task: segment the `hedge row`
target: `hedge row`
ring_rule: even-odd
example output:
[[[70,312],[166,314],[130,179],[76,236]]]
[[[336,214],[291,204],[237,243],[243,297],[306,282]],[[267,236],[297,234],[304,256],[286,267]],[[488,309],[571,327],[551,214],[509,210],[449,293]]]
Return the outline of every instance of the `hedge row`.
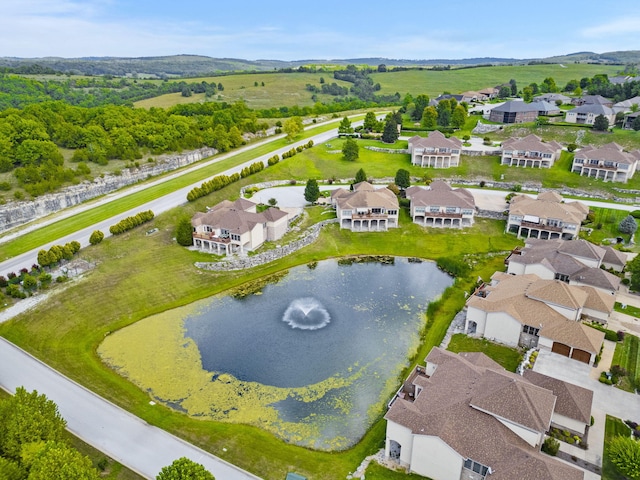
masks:
[[[208,181],[203,182],[200,186],[192,189],[187,195],[187,201],[192,202],[215,191],[217,191],[240,179],[240,174],[236,173],[230,176],[224,175],[219,175]]]
[[[81,244],[75,240],[64,245],[52,245],[48,251],[43,249],[38,252],[38,262],[40,266],[45,267],[57,264],[63,259],[67,260],[71,260],[74,255],[80,250]]]
[[[112,235],[116,235],[121,234],[138,226],[150,221],[154,218],[154,213],[150,210],[138,213],[134,216],[129,217],[125,218],[116,224],[111,226],[109,230]]]
[[[282,159],[290,158],[291,157],[301,152],[306,149],[310,148],[314,146],[313,140],[310,140],[310,141],[303,145],[301,145],[295,148],[292,148],[288,151],[283,153],[282,155]]]
[[[268,166],[272,166],[278,163],[280,159],[280,157],[276,154],[268,159]]]
[[[261,162],[256,162],[247,167],[243,168],[240,174],[241,178],[243,178],[247,177],[252,174],[257,173],[263,170],[265,165]]]

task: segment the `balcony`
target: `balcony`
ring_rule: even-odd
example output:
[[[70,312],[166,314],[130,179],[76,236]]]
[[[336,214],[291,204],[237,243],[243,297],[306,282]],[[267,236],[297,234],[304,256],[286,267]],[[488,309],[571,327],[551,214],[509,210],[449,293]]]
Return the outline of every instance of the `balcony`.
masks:
[[[421,378],[428,379],[429,377],[425,372],[425,367],[421,366],[416,366],[407,379],[396,393],[389,403],[388,405],[389,409],[396,399],[400,398],[410,402],[414,402],[416,394],[416,387],[415,385],[416,379]]]
[[[209,241],[222,244],[230,244],[232,240],[228,237],[221,237],[217,236],[213,233],[193,233],[192,237],[195,239],[200,239]]]
[[[353,213],[350,217],[354,220],[380,219],[386,219],[390,216],[386,213],[372,213],[368,212],[366,213]]]
[[[554,232],[562,232],[564,228],[554,226],[537,223],[530,222],[526,221],[521,221],[520,226],[525,228],[543,230]]]

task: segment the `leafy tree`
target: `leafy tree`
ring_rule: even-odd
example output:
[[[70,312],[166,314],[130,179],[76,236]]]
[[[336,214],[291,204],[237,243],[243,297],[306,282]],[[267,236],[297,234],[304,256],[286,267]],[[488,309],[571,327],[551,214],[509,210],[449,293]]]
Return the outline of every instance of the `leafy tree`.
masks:
[[[533,99],[533,90],[531,86],[528,86],[523,88],[522,92],[523,96],[523,100],[528,103],[530,103]]]
[[[354,130],[348,117],[345,116],[342,120],[338,128],[338,134],[341,135],[348,135],[353,134]]]
[[[424,110],[429,104],[429,99],[428,95],[424,94],[419,94],[421,95],[416,96],[414,100],[415,109],[414,110],[411,117],[413,121],[421,121]]]
[[[38,252],[38,264],[44,267],[46,267],[54,263],[51,258],[48,251],[43,249]]]
[[[447,100],[441,100],[438,104],[437,109],[438,117],[437,121],[438,125],[446,127],[449,126],[451,119],[451,112],[452,114],[451,103]]]
[[[359,146],[356,140],[352,138],[347,138],[343,146],[342,151],[344,159],[348,161],[356,161],[359,157]]]
[[[28,274],[23,276],[22,284],[23,288],[28,291],[33,290],[37,287],[37,279],[33,276]]]
[[[363,129],[366,131],[370,132],[378,130],[378,123],[379,123],[374,112],[370,111],[366,113],[363,125]]]
[[[620,473],[629,479],[636,480],[640,480],[640,442],[630,437],[622,436],[617,436],[611,440],[608,451],[608,455],[610,460],[615,466]]]
[[[467,112],[463,105],[457,105],[453,111],[451,117],[451,126],[457,128],[461,128],[465,125],[467,117]]]
[[[24,480],[27,476],[26,471],[22,468],[18,462],[15,462],[5,458],[0,457],[0,478],[7,480]]]
[[[185,457],[183,457],[176,460],[169,466],[163,467],[159,474],[157,475],[156,480],[215,480],[215,477],[201,465]]]
[[[543,80],[543,82],[541,88],[544,93],[557,93],[559,89],[558,88],[556,84],[554,79],[552,77],[548,77]]]
[[[400,169],[396,172],[395,179],[395,183],[400,189],[404,190],[410,186],[410,172],[404,169]]]
[[[593,126],[593,129],[597,131],[606,131],[609,127],[609,121],[604,115],[600,114],[595,118]]]
[[[104,233],[99,230],[94,230],[96,231],[93,231],[89,239],[90,244],[92,245],[96,245],[100,243],[101,243],[104,238]]]
[[[182,246],[191,246],[193,242],[192,234],[193,230],[190,219],[186,216],[182,216],[178,221],[175,234],[177,243]]]
[[[284,123],[282,129],[286,136],[287,140],[291,141],[297,137],[302,133],[304,129],[303,125],[302,120],[299,116],[295,116],[287,119]]]
[[[391,144],[396,142],[399,136],[397,121],[394,114],[388,114],[386,118],[381,140],[385,143],[389,143]]]
[[[510,87],[511,93],[512,96],[516,96],[518,92],[517,84],[515,79],[511,79],[509,83],[510,83]]]
[[[229,141],[232,148],[236,148],[244,144],[245,142],[239,129],[235,124],[229,130],[228,135]]]
[[[619,224],[618,230],[622,233],[629,234],[634,234],[637,229],[637,224],[635,219],[632,215],[627,215]]]
[[[34,459],[29,472],[28,480],[66,480],[70,479],[79,480],[99,480],[100,477],[98,471],[93,467],[90,459],[71,447],[63,443],[53,442],[47,442],[41,450],[37,454]]]
[[[437,126],[438,112],[434,106],[429,106],[424,110],[422,118],[421,126],[428,129],[435,129]]]
[[[640,254],[639,256],[634,257],[631,261],[627,263],[626,270],[631,273],[630,286],[632,290],[636,291],[640,291]]]
[[[498,96],[499,98],[504,99],[510,96],[511,94],[511,90],[510,86],[505,86],[507,85],[503,86],[499,89]]]
[[[367,176],[365,172],[361,167],[356,173],[354,183],[358,183],[362,182],[367,181]]]
[[[0,431],[0,451],[5,457],[16,460],[20,458],[23,445],[36,442],[61,441],[63,437],[66,423],[59,413],[56,404],[43,394],[39,395],[37,391],[29,393],[22,387],[18,387],[14,396],[0,402],[0,423],[3,427]]]
[[[314,179],[308,179],[305,188],[304,193],[304,197],[306,201],[310,203],[314,203],[319,199],[320,193],[319,187],[317,181]]]

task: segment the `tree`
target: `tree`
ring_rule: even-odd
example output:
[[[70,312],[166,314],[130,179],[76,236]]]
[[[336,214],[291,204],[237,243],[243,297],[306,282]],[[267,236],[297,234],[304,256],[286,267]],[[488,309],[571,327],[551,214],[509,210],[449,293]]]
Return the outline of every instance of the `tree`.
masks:
[[[24,480],[27,476],[25,470],[21,467],[19,463],[0,457],[0,477],[4,480]]]
[[[96,231],[93,231],[89,239],[90,244],[92,245],[96,245],[100,243],[101,243],[104,238],[104,233],[99,230],[94,230]]]
[[[635,480],[640,480],[640,442],[630,437],[624,436],[618,436],[613,438],[609,444],[608,455],[610,460],[621,474],[630,479]]]
[[[632,215],[627,215],[619,224],[618,228],[621,233],[630,234],[634,234],[637,229],[637,224],[635,219]]]
[[[193,243],[193,239],[192,235],[193,229],[190,219],[186,216],[182,216],[178,221],[176,228],[175,234],[177,243],[182,246],[191,246]]]
[[[412,120],[421,121],[424,110],[429,104],[429,97],[425,94],[421,94],[414,98],[415,109],[412,114]]]
[[[632,129],[635,131],[640,131],[640,115],[638,116],[636,116],[632,123]]]
[[[515,97],[517,95],[518,91],[517,84],[515,79],[511,79],[509,83],[510,83],[510,85],[511,95]]]
[[[159,474],[157,475],[156,480],[215,480],[215,477],[201,465],[185,457],[181,457],[168,466],[162,468]]]
[[[404,169],[400,169],[396,172],[395,179],[395,183],[400,189],[404,190],[410,186],[410,172]]]
[[[523,88],[522,92],[523,96],[523,100],[528,103],[530,103],[533,99],[533,90],[531,86],[528,86]]]
[[[556,85],[555,81],[552,77],[548,77],[543,80],[543,82],[541,88],[544,93],[557,93],[559,89]]]
[[[229,141],[232,148],[237,148],[245,143],[241,133],[239,129],[235,124],[229,130]]]
[[[342,152],[345,160],[350,161],[356,161],[359,157],[359,146],[356,140],[352,138],[347,138],[343,146]]]
[[[378,129],[378,121],[374,112],[369,111],[365,116],[364,122],[363,125],[363,129],[368,132],[370,132],[374,131]]]
[[[446,127],[449,126],[451,119],[451,115],[452,111],[451,106],[451,102],[446,100],[442,100],[438,103],[437,110],[438,116],[437,121],[438,125]]]
[[[422,118],[421,126],[428,129],[435,129],[437,126],[438,112],[434,106],[429,106],[424,110]]]
[[[306,201],[310,203],[314,203],[319,199],[320,193],[319,187],[317,181],[314,179],[309,179],[306,184],[304,192],[304,197]]]
[[[499,90],[498,97],[502,99],[504,99],[510,96],[511,94],[511,90],[510,86],[502,86]]]
[[[286,136],[287,140],[291,141],[297,137],[302,133],[304,129],[303,125],[302,120],[299,116],[295,116],[286,120],[283,125],[282,129]]]
[[[349,135],[353,134],[354,130],[348,117],[345,116],[342,120],[338,128],[338,134],[341,135]]]
[[[389,113],[386,118],[382,136],[382,141],[385,143],[395,143],[399,136],[398,128],[398,124],[396,120],[395,115]]]
[[[463,105],[457,105],[453,111],[451,117],[451,126],[457,128],[461,128],[465,125],[467,117],[467,112]]]
[[[93,467],[90,459],[73,448],[63,443],[55,442],[47,442],[41,450],[36,455],[31,465],[28,480],[64,480],[68,479],[81,480],[98,480],[100,477],[98,471]]]
[[[0,423],[3,427],[0,431],[0,451],[6,458],[20,459],[23,445],[30,443],[53,441],[61,441],[65,432],[66,423],[59,413],[56,404],[44,395],[39,395],[37,391],[29,393],[22,387],[18,387],[14,396],[0,402]]]
[[[596,117],[594,121],[593,128],[596,131],[604,131],[608,130],[609,126],[609,120],[602,114],[601,114]]]
[[[367,176],[364,170],[362,168],[358,170],[355,176],[355,182],[356,184],[362,182],[367,181]]]

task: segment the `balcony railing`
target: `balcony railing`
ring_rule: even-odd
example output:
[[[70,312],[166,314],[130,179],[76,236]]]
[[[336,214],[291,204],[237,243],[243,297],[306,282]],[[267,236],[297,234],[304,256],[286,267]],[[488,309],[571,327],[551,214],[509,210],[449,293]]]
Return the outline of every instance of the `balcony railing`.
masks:
[[[539,223],[535,223],[526,221],[522,221],[520,224],[521,227],[532,228],[541,230],[545,230],[555,232],[562,232],[564,228],[554,226],[541,224]]]

